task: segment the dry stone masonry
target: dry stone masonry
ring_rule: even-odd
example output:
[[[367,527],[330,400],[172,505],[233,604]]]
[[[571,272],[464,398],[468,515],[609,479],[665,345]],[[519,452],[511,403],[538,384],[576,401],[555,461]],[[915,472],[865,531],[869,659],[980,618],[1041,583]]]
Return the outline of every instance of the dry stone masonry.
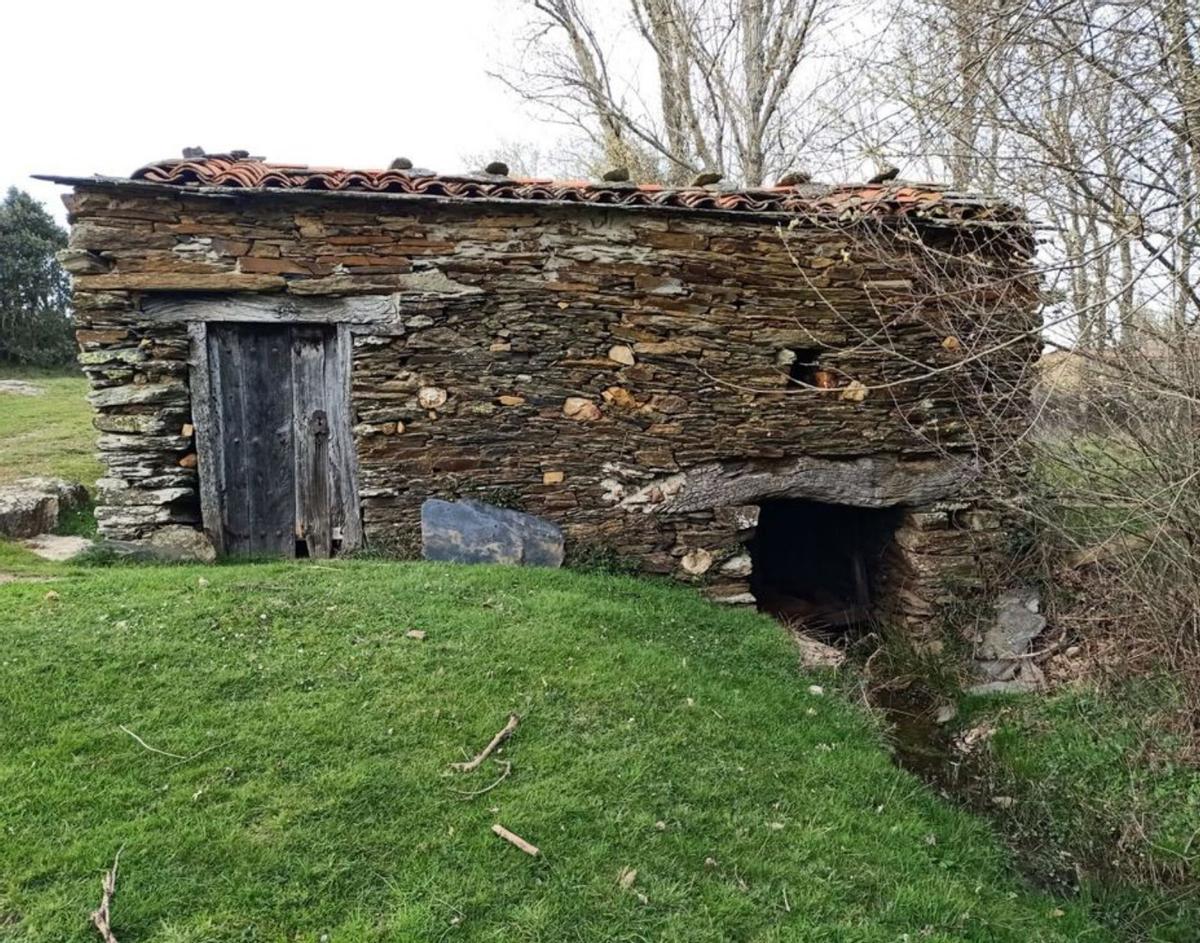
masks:
[[[91,380],[99,448],[108,470],[99,484],[99,528],[108,538],[143,541],[165,526],[203,527],[218,546],[237,522],[220,487],[204,485],[219,472],[204,450],[230,427],[209,415],[219,386],[238,378],[213,366],[219,325],[285,325],[275,350],[302,351],[306,329],[324,330],[326,367],[344,356],[349,403],[342,453],[335,395],[304,420],[313,445],[348,466],[329,500],[340,504],[327,546],[344,551],[364,542],[419,553],[421,505],[427,498],[467,498],[533,513],[562,527],[570,557],[606,555],[699,584],[715,600],[751,604],[764,588],[755,571],[780,538],[761,539],[760,517],[797,512],[796,539],[840,553],[849,537],[837,526],[813,533],[801,511],[812,503],[878,514],[880,548],[864,564],[873,609],[923,625],[953,579],[978,580],[997,559],[1001,531],[995,515],[975,502],[970,481],[996,430],[1020,408],[1012,396],[989,405],[988,388],[1012,390],[1033,353],[1034,334],[987,353],[998,324],[1015,336],[1031,326],[1030,231],[1018,213],[993,200],[922,185],[818,186],[732,192],[710,187],[668,191],[625,184],[557,185],[483,176],[450,178],[419,171],[321,171],[226,156],[152,164],[129,179],[70,178],[71,241],[62,261],[74,277],[80,359]],[[244,402],[271,398],[269,384]]]

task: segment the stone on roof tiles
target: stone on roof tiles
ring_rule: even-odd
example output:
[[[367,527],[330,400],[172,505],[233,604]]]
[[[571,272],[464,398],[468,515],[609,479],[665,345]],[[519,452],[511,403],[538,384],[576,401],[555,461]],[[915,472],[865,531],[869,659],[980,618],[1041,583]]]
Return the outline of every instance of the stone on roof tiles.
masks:
[[[542,203],[573,203],[641,207],[668,207],[687,210],[843,217],[848,214],[900,219],[916,215],[958,224],[982,219],[994,224],[1027,225],[1022,211],[996,198],[976,193],[956,193],[936,184],[916,183],[818,184],[808,183],[738,189],[710,187],[666,187],[662,185],[497,177],[488,175],[443,175],[420,169],[353,169],[274,163],[224,154],[161,161],[144,166],[131,174],[131,180],[172,186],[254,190],[294,190],[396,194],[433,197],[467,202],[479,200]]]

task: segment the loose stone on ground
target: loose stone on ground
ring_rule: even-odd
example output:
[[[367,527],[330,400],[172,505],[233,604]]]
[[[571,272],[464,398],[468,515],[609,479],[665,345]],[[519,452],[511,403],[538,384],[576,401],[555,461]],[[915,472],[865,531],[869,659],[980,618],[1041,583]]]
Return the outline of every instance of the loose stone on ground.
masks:
[[[564,557],[564,541],[561,529],[546,520],[528,514],[475,501],[447,501],[430,498],[422,506],[421,526],[423,555],[425,559],[449,562],[516,564],[561,567]]]

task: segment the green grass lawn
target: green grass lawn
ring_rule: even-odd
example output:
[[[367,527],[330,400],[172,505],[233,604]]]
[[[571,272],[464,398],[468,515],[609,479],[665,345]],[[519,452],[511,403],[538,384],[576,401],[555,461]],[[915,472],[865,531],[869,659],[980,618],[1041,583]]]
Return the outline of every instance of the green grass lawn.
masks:
[[[1111,940],[1080,907],[1028,888],[985,823],[939,799],[891,763],[878,725],[833,678],[803,676],[790,640],[767,618],[707,605],[687,589],[615,576],[365,561],[184,567],[56,568],[32,563],[11,547],[0,552],[0,569],[59,578],[0,585],[0,823],[0,940],[92,941],[87,915],[98,901],[101,874],[123,848],[113,924],[121,943],[248,941],[818,941],[822,943]],[[523,721],[500,759],[513,765],[511,775],[483,796],[465,798],[501,776],[497,759],[464,776],[448,768],[484,745],[513,710]],[[532,859],[490,832],[497,821],[542,848]],[[122,726],[159,751],[143,749]]]
[[[41,396],[27,396],[0,392],[0,485],[30,475],[52,475],[79,481],[91,489],[101,473],[101,467],[94,455],[97,434],[91,423],[91,409],[85,398],[88,387],[86,378],[77,370],[41,371],[26,368],[0,368],[0,379],[24,380],[46,390]]]

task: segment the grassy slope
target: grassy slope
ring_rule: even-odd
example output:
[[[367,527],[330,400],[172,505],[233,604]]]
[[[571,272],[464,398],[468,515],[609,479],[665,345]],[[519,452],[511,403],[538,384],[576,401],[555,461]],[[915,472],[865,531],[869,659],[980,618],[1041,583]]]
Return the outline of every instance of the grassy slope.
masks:
[[[74,371],[46,372],[26,369],[0,368],[0,379],[23,379],[46,389],[42,396],[28,396],[0,393],[0,484],[28,475],[54,475],[80,481],[91,488],[102,470],[94,455],[96,434],[91,424],[91,412],[85,398],[87,382],[83,375]]]
[[[1012,795],[1017,803],[1004,813],[1006,825],[1042,872],[1085,876],[1085,894],[1093,898],[1096,910],[1131,939],[1167,940],[1188,943],[1197,939],[1200,925],[1200,771],[1175,759],[1182,747],[1173,722],[1177,693],[1167,681],[1142,680],[1097,692],[1094,688],[1064,689],[1050,696],[976,700],[960,720],[966,727],[987,721],[997,728],[986,753],[993,792]]]
[[[361,561],[335,564],[66,570],[58,582],[0,585],[0,781],[5,839],[0,845],[0,940],[87,940],[101,872],[124,847],[115,915],[118,938],[140,941],[315,940],[642,940],[982,941],[1105,940],[1079,909],[1023,888],[985,825],[939,800],[891,764],[870,718],[837,696],[811,694],[789,643],[775,625],[751,613],[717,610],[683,589],[615,577]],[[499,775],[494,761],[470,776],[447,773],[447,765],[484,744],[512,709],[525,717],[508,751],[514,774],[488,794],[466,802],[452,790],[481,788]],[[490,834],[496,820],[543,847],[544,860],[532,860]],[[195,758],[183,762],[139,748],[120,724],[160,749]],[[626,866],[639,872],[632,890],[617,884]],[[11,548],[1,561],[9,571],[25,566]],[[414,626],[429,633],[423,642],[404,637]]]

